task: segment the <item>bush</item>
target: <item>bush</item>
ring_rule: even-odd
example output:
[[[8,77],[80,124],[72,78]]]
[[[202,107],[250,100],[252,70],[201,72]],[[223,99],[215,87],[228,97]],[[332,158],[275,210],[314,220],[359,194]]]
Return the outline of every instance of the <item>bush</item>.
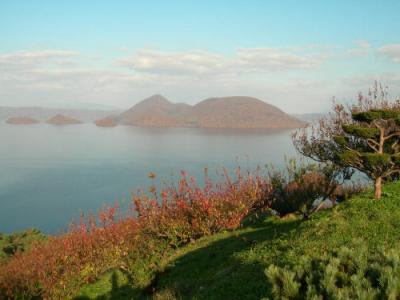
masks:
[[[136,241],[137,224],[135,220],[125,220],[103,227],[92,227],[89,232],[83,223],[80,231],[75,230],[58,237],[51,237],[43,243],[32,245],[28,252],[18,252],[8,261],[0,265],[0,296],[9,299],[30,299],[36,297],[48,299],[65,299],[73,296],[82,284],[93,281],[98,276],[112,267],[118,267],[122,258],[134,245]]]
[[[119,269],[127,272],[135,284],[143,284],[143,274],[150,276],[157,271],[159,260],[171,250],[200,237],[218,232],[237,228],[245,216],[255,209],[263,198],[269,186],[265,179],[248,173],[243,176],[238,168],[235,180],[231,179],[225,171],[224,179],[214,184],[207,177],[205,187],[200,187],[193,178],[189,178],[184,171],[177,187],[167,186],[158,193],[154,185],[150,189],[151,194],[139,193],[134,196],[130,214],[124,217],[120,216],[118,206],[106,208],[98,214],[98,220],[94,217],[86,218],[82,216],[80,222],[72,226],[69,233],[56,237],[50,237],[46,242],[34,245],[26,253],[18,252],[8,261],[0,264],[0,298],[13,299],[29,299],[36,297],[51,299],[62,299],[74,297],[83,285],[94,280],[110,269]]]
[[[272,265],[266,270],[266,274],[272,286],[272,292],[275,299],[364,299],[399,299],[400,295],[400,258],[398,248],[387,251],[379,251],[374,253],[370,253],[364,243],[358,242],[352,247],[343,247],[336,251],[332,251],[322,256],[315,257],[315,256],[304,257],[299,260],[299,263],[291,267],[279,267]]]
[[[35,229],[28,229],[21,232],[17,232],[9,234],[10,235],[0,233],[0,259],[6,259],[18,252],[23,252],[29,249],[30,245],[36,242],[42,241],[46,238],[44,234],[42,234],[39,230]]]
[[[134,198],[135,208],[143,231],[149,236],[167,241],[171,246],[176,247],[203,236],[212,234],[224,230],[237,228],[245,216],[256,207],[258,203],[262,200],[269,188],[267,181],[259,176],[254,176],[249,173],[242,177],[238,168],[236,178],[234,182],[225,171],[223,180],[215,184],[206,176],[205,184],[203,188],[199,186],[193,177],[189,178],[184,171],[177,187],[171,186],[164,188],[161,192],[161,199],[157,199],[157,192],[153,186],[153,198],[141,193]]]
[[[309,164],[302,161],[297,161],[294,159],[287,160],[286,170],[277,170],[272,167],[269,168],[269,180],[271,192],[268,196],[270,197],[267,206],[277,211],[280,216],[284,216],[290,213],[301,212],[306,215],[309,213],[315,200],[321,199],[324,200],[328,198],[335,202],[337,197],[342,196],[342,191],[340,187],[340,180],[344,181],[345,178],[340,178],[339,174],[335,166],[328,164]]]

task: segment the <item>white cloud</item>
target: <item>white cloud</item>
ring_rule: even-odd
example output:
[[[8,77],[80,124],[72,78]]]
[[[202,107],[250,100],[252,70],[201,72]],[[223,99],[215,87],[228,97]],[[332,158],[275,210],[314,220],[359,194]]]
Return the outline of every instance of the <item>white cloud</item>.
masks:
[[[0,54],[0,105],[49,106],[68,106],[70,102],[79,103],[87,103],[112,104],[113,100],[117,102],[120,94],[129,92],[138,87],[142,86],[151,80],[145,75],[132,74],[129,70],[124,71],[109,67],[97,68],[88,57],[82,57],[78,52],[72,51],[49,50],[31,52],[25,51],[4,54]]]
[[[0,54],[0,70],[12,68],[24,67],[35,66],[42,64],[56,63],[57,64],[71,64],[71,58],[75,58],[79,56],[79,52],[72,51],[54,50],[45,50],[43,51],[23,51],[6,54]]]
[[[389,45],[386,45],[378,49],[377,54],[378,52],[378,55],[385,57],[389,59],[393,62],[396,63],[400,63],[400,44],[393,44]]]
[[[235,62],[240,67],[239,70],[245,72],[261,72],[278,71],[293,70],[310,69],[318,67],[324,60],[323,55],[307,54],[298,54],[274,48],[252,48],[248,49],[237,49],[237,57]]]
[[[176,75],[195,74],[199,75],[213,73],[227,69],[231,67],[229,60],[224,56],[203,51],[173,52],[166,52],[151,50],[139,50],[134,56],[118,60],[117,64],[120,66],[129,68],[139,72]]]
[[[146,49],[138,51],[133,56],[118,60],[117,64],[123,67],[127,67],[137,72],[174,75],[202,75],[219,74],[242,73],[259,73],[281,71],[310,69],[318,67],[324,60],[323,55],[311,54],[297,54],[292,51],[272,48],[242,48],[237,50],[233,57],[205,51],[167,52]]]
[[[98,104],[112,106],[123,109],[129,107],[144,98],[155,93],[163,94],[172,101],[195,104],[202,99],[213,96],[242,95],[254,96],[278,106],[287,112],[308,112],[323,111],[329,107],[331,97],[335,95],[353,96],[364,83],[372,84],[374,78],[350,78],[347,85],[342,82],[343,74],[324,62],[338,53],[326,48],[311,47],[273,48],[239,48],[231,55],[199,50],[176,52],[170,52],[147,49],[139,50],[129,57],[127,52],[121,53],[121,58],[107,65],[106,61],[93,61],[93,56],[84,56],[74,51],[48,50],[32,52],[25,51],[5,54],[0,54],[0,105],[49,106],[69,106],[73,103]],[[399,84],[399,74],[386,74],[383,79],[387,79],[389,84]],[[369,43],[360,41],[357,47],[363,49],[369,49]],[[348,54],[334,57],[337,61],[341,58],[346,64],[349,58]],[[352,71],[345,75],[352,77]]]
[[[356,47],[352,48],[348,50],[348,54],[352,57],[363,57],[368,55],[371,53],[372,47],[371,45],[368,41],[364,40],[359,40],[355,42]]]

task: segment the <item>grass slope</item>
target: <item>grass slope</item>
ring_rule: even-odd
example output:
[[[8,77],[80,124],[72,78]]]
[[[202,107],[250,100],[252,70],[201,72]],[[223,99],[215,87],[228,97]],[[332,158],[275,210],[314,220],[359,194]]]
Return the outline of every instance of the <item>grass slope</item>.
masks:
[[[384,247],[396,247],[400,238],[400,183],[393,183],[385,185],[382,201],[373,201],[371,192],[364,193],[328,211],[317,213],[306,221],[294,218],[286,220],[282,220],[270,217],[255,223],[246,224],[243,229],[223,233],[201,239],[192,244],[177,250],[171,257],[160,263],[162,267],[160,272],[154,276],[154,280],[145,289],[137,287],[120,271],[113,271],[103,276],[98,282],[84,287],[82,295],[76,299],[225,299],[259,299],[265,297],[271,297],[269,284],[264,271],[270,264],[281,265],[294,264],[300,256],[318,254],[346,245],[350,247],[355,240],[361,240],[369,247],[370,251]]]

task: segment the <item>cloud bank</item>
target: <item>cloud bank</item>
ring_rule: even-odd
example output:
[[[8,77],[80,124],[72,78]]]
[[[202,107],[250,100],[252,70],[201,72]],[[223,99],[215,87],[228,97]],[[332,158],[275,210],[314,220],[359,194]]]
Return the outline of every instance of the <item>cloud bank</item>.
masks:
[[[165,52],[146,49],[140,50],[132,56],[118,60],[118,65],[129,68],[138,72],[142,72],[158,74],[183,75],[203,75],[233,73],[259,73],[280,71],[310,69],[318,67],[324,60],[323,56],[319,55],[302,55],[283,50],[271,48],[254,48],[246,49],[242,48],[237,50],[234,56],[230,57],[215,53],[204,51],[170,52]]]
[[[389,59],[390,60],[394,63],[400,64],[400,44],[390,44],[392,45],[387,45],[382,47],[378,49],[378,54]]]
[[[342,74],[336,70],[336,65],[351,63],[354,59],[377,55],[383,62],[394,64],[400,63],[400,44],[388,45],[375,49],[366,41],[357,41],[354,47],[341,53],[336,48],[311,46],[307,47],[277,48],[260,47],[256,48],[238,48],[231,55],[202,50],[171,52],[152,49],[140,49],[129,55],[129,50],[119,51],[120,57],[107,61],[93,62],[86,56],[76,51],[62,50],[23,51],[0,54],[0,105],[76,107],[99,105],[106,107],[126,108],[154,93],[161,93],[175,101],[195,103],[209,96],[247,95],[257,97],[276,105],[289,112],[302,112],[323,111],[329,108],[329,99],[340,91],[343,97],[355,95],[360,87],[364,87],[364,81],[382,78],[397,85],[400,72],[377,69],[369,74]]]

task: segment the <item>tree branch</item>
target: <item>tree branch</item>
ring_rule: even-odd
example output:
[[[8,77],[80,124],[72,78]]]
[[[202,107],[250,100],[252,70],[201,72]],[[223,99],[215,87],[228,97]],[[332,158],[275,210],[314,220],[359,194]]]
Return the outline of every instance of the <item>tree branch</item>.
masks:
[[[366,140],[369,141],[373,143],[377,146],[379,146],[379,143],[376,141],[370,138]]]
[[[400,136],[400,131],[396,131],[398,132],[395,132],[385,137],[384,136],[384,140],[387,140],[391,138],[396,136]]]
[[[373,149],[375,152],[379,152],[379,149],[376,146],[378,146],[379,146],[379,143],[378,143],[372,139],[367,139],[367,143],[369,147]],[[371,143],[373,142],[373,144],[369,144]],[[374,145],[374,144],[377,145],[375,146]]]
[[[400,174],[400,169],[393,169],[395,170],[391,170],[385,173],[384,174],[382,177],[387,177],[393,174],[398,173]]]
[[[396,140],[391,146],[391,147],[395,153],[398,153],[399,152],[399,148],[397,148],[399,141],[400,140]]]
[[[373,120],[372,123],[374,126],[380,130],[383,130],[384,128],[384,127],[380,125],[377,121],[378,120]]]

